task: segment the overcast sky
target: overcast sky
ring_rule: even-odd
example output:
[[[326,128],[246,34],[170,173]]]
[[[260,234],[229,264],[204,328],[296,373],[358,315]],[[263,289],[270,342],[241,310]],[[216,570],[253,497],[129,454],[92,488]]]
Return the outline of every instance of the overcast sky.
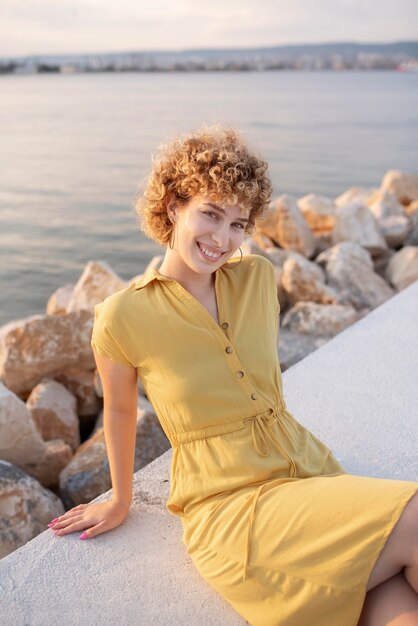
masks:
[[[147,50],[174,50],[194,48],[222,48],[268,46],[292,43],[311,43],[345,41],[370,42],[387,42],[418,39],[418,0],[110,0],[0,0],[0,57],[34,54]]]

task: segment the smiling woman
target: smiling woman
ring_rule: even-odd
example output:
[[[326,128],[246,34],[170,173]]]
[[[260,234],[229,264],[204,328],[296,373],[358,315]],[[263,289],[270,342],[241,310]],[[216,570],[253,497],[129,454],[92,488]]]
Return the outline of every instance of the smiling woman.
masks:
[[[119,525],[130,507],[136,423],[138,375],[173,449],[167,510],[181,519],[186,550],[203,578],[254,626],[357,626],[367,591],[406,567],[400,583],[414,600],[418,584],[418,539],[416,513],[418,483],[347,474],[330,449],[296,420],[286,407],[277,348],[279,304],[274,267],[267,257],[251,253],[234,262],[235,252],[269,204],[271,189],[266,162],[254,153],[234,129],[205,128],[167,146],[155,162],[144,195],[136,204],[147,235],[167,246],[162,264],[97,304],[91,342],[103,387],[105,435],[112,481],[112,501],[105,510],[93,503],[76,507],[58,520],[63,533],[84,530],[83,537],[88,539]],[[386,552],[384,545],[399,519],[393,548]],[[385,589],[393,599],[399,588],[399,578],[396,587]],[[400,601],[399,611],[405,610],[407,600]]]

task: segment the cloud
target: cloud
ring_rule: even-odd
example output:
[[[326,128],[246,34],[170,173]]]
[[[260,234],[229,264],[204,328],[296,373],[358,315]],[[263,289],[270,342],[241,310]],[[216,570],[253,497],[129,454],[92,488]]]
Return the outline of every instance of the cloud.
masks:
[[[335,41],[394,41],[404,39],[418,39],[418,3],[414,0],[367,0],[260,0],[256,3],[252,0],[155,0],[147,3],[134,0],[26,0],[0,0],[0,55],[7,56],[40,53],[91,52],[127,50],[159,50],[213,47],[239,47]]]

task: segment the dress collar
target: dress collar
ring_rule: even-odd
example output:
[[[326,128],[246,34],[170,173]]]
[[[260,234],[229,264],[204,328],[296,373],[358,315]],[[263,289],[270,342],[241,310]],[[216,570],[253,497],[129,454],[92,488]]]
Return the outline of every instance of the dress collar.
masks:
[[[175,281],[175,279],[167,277],[159,273],[158,268],[152,267],[145,272],[141,278],[134,282],[134,290],[139,290],[147,286],[147,285],[155,280],[163,281]],[[235,261],[235,256],[218,268],[215,272],[219,272],[225,266],[229,267],[233,267],[238,264]]]
[[[155,280],[166,281],[174,280],[160,274],[158,270],[153,267],[146,271],[142,277],[135,281],[135,285],[134,290],[138,290],[146,286],[151,282]]]

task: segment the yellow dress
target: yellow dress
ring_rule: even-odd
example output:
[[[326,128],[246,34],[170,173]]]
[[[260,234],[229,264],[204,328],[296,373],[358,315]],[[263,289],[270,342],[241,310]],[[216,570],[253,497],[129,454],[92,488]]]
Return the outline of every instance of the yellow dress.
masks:
[[[239,263],[235,257],[215,271],[215,286],[220,325],[194,296],[175,280],[161,275],[156,268],[96,305],[91,344],[97,352],[117,362],[135,367],[173,449],[167,510],[181,519],[185,549],[203,578],[252,626],[356,626],[365,600],[367,580],[383,546],[408,501],[418,490],[418,482],[348,475],[327,446],[296,420],[285,405],[277,346],[279,304],[272,263],[261,255],[249,254]]]

